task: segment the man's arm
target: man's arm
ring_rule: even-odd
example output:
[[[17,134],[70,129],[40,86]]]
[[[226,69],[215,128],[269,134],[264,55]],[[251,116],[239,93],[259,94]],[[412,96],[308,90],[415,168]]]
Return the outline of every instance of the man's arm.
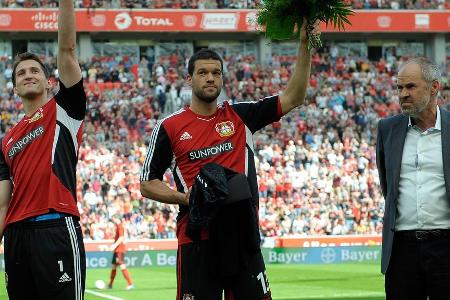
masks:
[[[59,73],[60,80],[67,88],[71,87],[80,81],[81,77],[81,73],[76,54],[76,37],[75,16],[75,12],[72,0],[60,0],[59,3],[58,32],[58,49],[57,66]]]
[[[186,194],[173,190],[160,180],[158,179],[154,179],[149,181],[140,181],[140,189],[141,193],[144,197],[168,204],[176,204],[189,205],[189,200],[190,190]]]
[[[386,198],[387,194],[386,170],[385,165],[385,156],[383,142],[381,130],[381,119],[378,123],[377,137],[376,152],[376,160],[379,177],[380,184],[383,196]]]
[[[121,236],[114,242],[115,243],[111,245],[110,250],[113,251],[123,242],[124,238],[125,237]]]
[[[285,90],[280,97],[281,107],[283,116],[291,110],[304,103],[305,98],[310,75],[311,65],[311,53],[308,49],[308,42],[306,34],[307,21],[304,19],[301,29],[301,33],[300,44],[295,65],[295,70],[292,75]],[[319,32],[318,20],[314,25],[314,34]]]
[[[2,239],[4,230],[4,223],[6,216],[6,215],[11,198],[12,192],[12,184],[10,180],[4,180],[0,181],[0,240]]]

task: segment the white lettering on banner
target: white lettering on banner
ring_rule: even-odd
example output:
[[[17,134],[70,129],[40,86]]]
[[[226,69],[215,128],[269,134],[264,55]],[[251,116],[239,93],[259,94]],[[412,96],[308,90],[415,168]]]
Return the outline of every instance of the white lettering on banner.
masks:
[[[377,23],[379,27],[383,28],[387,28],[391,26],[391,24],[392,20],[390,16],[381,16],[377,17]]]
[[[103,257],[97,258],[99,257],[90,257],[90,259],[87,255],[86,260],[86,267],[89,268],[105,268],[108,266],[108,262],[107,258]]]
[[[136,266],[136,262],[138,258],[139,257],[134,256],[130,257],[129,256],[125,256],[124,261],[126,265],[127,266],[131,267],[135,267]]]
[[[284,264],[296,263],[305,262],[306,260],[307,252],[286,253],[278,253],[274,251],[269,251],[269,258],[268,263],[286,263]]]
[[[58,28],[58,22],[36,22],[34,25],[35,29],[41,30],[44,29],[44,30],[49,29],[53,30],[53,29],[57,30]]]
[[[195,27],[197,23],[197,17],[194,15],[184,15],[182,18],[183,25],[186,27]]]
[[[110,247],[110,245],[98,245],[98,249],[101,251],[109,251]]]
[[[58,13],[54,12],[51,13],[39,12],[37,13],[31,17],[31,20],[34,21],[34,28],[40,30],[53,30],[53,29],[57,30],[58,28]]]
[[[345,249],[344,248],[341,252],[341,260],[344,261],[356,261],[360,262],[377,260],[379,252],[377,251],[356,251]]]
[[[158,253],[157,256],[157,265],[160,266],[175,266],[176,264],[176,256],[174,255],[168,255],[165,253]]]
[[[415,22],[416,28],[424,28],[428,29],[430,24],[430,15],[428,14],[416,14],[415,17]]]
[[[138,26],[158,26],[163,27],[174,26],[173,22],[168,18],[146,18],[142,16],[134,16],[134,18],[136,21]]]
[[[42,12],[38,12],[38,13],[32,16],[31,19],[34,21],[48,21],[57,22],[58,20],[58,14],[57,12],[47,13]]]
[[[143,257],[141,264],[141,266],[152,266],[153,264],[150,256],[147,252]]]
[[[246,22],[247,28],[248,30],[252,30],[261,29],[261,26],[257,25],[257,20],[256,22],[257,16],[256,12],[248,12],[246,16]]]
[[[206,29],[227,30],[236,30],[238,26],[239,14],[235,13],[204,13],[202,21],[202,28]]]
[[[106,15],[100,14],[96,14],[90,17],[91,21],[91,22],[93,26],[97,27],[101,27],[105,26],[106,22]]]
[[[12,21],[12,16],[9,14],[0,14],[0,26],[5,27],[10,26]]]

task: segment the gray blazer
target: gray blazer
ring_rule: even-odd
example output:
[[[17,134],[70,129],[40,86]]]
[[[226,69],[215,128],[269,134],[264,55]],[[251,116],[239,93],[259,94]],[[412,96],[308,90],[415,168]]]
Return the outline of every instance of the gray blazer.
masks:
[[[381,271],[384,275],[388,268],[392,249],[397,211],[397,200],[399,192],[399,183],[402,155],[408,127],[408,116],[401,114],[395,116],[380,120],[378,124],[378,132],[376,150],[376,154],[377,164],[382,192],[385,199],[385,210],[383,222],[382,247]],[[450,112],[440,108],[441,118],[443,165],[446,191],[448,200],[450,204]]]

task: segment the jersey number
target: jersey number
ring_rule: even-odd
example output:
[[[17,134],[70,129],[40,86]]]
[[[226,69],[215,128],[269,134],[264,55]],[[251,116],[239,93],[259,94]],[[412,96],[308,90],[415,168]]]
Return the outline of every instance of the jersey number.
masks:
[[[264,272],[260,272],[257,277],[257,278],[261,283],[264,295],[265,294],[269,291],[270,291],[269,284],[267,277],[267,275],[265,271]]]
[[[61,272],[63,272],[63,261],[61,260],[59,260],[58,263],[60,271]]]

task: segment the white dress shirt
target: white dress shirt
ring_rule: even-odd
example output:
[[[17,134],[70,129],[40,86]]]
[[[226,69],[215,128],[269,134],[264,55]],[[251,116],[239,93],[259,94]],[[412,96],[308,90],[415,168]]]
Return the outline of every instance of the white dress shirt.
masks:
[[[410,119],[403,152],[400,174],[399,189],[399,195],[397,201],[397,216],[395,228],[396,231],[405,230],[414,230],[445,229],[450,228],[450,209],[446,193],[443,169],[441,127],[441,118],[439,109],[438,107],[435,125],[424,132],[418,127],[412,124]]]

